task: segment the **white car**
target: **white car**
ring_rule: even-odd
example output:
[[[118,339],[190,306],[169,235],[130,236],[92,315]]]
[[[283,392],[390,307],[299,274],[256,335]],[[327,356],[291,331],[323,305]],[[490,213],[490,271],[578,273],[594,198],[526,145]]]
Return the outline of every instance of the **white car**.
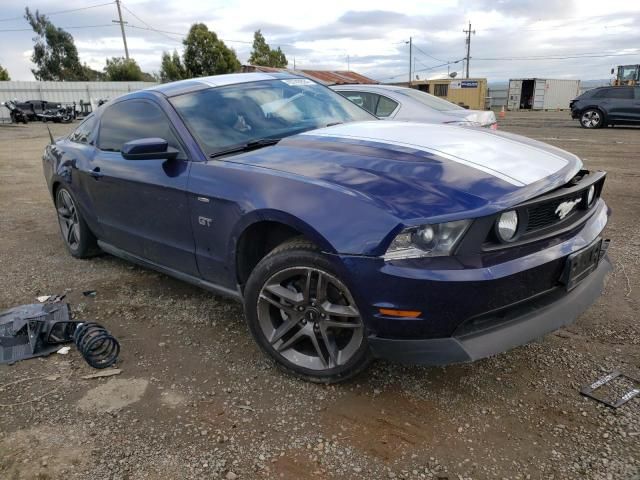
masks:
[[[496,130],[497,126],[495,113],[491,111],[469,110],[455,104],[422,91],[410,88],[390,85],[336,85],[331,88],[366,110],[382,119],[392,119],[398,121],[414,121],[432,123],[443,123],[486,127]]]

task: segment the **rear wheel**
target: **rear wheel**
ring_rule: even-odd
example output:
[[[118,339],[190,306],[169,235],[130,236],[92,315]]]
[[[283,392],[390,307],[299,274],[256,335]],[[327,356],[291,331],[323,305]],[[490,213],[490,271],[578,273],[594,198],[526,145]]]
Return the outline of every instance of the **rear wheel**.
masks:
[[[581,115],[580,119],[580,123],[583,128],[601,128],[604,124],[604,115],[600,110],[596,109],[586,109]]]
[[[256,267],[248,280],[245,295],[245,310],[250,330],[260,347],[285,370],[307,380],[322,383],[332,383],[347,380],[362,371],[369,363],[371,358],[366,340],[365,328],[357,306],[348,288],[338,276],[329,261],[309,242],[296,240],[280,246],[267,255]]]
[[[66,187],[61,187],[56,191],[55,202],[61,234],[66,247],[70,254],[77,258],[87,258],[96,254],[98,251],[96,240],[94,236],[83,219],[72,194]]]

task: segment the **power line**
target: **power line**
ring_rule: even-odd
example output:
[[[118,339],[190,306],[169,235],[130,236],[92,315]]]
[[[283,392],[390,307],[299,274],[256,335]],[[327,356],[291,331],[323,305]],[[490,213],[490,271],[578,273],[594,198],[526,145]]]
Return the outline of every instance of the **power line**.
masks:
[[[465,58],[457,60],[448,62],[442,64],[427,68],[419,70],[414,71],[413,73],[419,73],[432,70],[443,67],[444,66],[455,64],[462,62]],[[392,76],[383,78],[380,80],[386,80],[395,78],[406,75],[404,74],[400,74]]]
[[[445,62],[445,60],[437,58],[425,52],[416,45],[414,43],[413,47],[424,55],[430,58],[439,62]]]
[[[44,13],[41,15],[51,16],[79,11],[86,10],[104,6],[111,5],[115,2],[110,0],[110,2],[83,7],[72,9],[57,11],[48,13]],[[24,19],[23,15],[18,17],[0,19],[0,22],[4,22]]]
[[[153,31],[155,31],[166,38],[171,40],[172,41],[176,41],[181,42],[181,41],[169,36],[169,35],[156,29],[151,25],[145,21],[128,8],[127,7],[126,5],[122,5],[123,8],[134,17],[145,25],[150,29]]]
[[[110,27],[117,26],[114,24],[101,24],[97,25],[88,25],[74,26],[56,27],[65,30],[70,29],[76,29],[93,28]],[[24,28],[22,29],[6,29],[0,30],[0,33],[7,32],[33,31],[33,28]]]
[[[520,57],[506,57],[484,58],[474,58],[474,60],[487,61],[526,61],[549,60],[580,59],[578,58],[602,58],[622,56],[636,56],[640,55],[640,52],[635,52],[633,53],[623,53],[601,54],[567,54],[564,56],[554,55],[556,56],[542,56]]]

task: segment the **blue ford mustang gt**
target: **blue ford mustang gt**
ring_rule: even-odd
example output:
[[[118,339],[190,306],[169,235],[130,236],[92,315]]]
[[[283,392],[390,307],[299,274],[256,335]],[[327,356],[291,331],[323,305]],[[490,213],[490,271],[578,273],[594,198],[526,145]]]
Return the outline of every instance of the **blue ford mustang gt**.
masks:
[[[610,264],[605,253],[609,242],[601,237],[610,212],[601,196],[606,173],[585,170],[576,156],[548,145],[514,135],[475,128],[378,120],[335,92],[308,79],[286,74],[230,74],[175,82],[122,96],[100,108],[69,135],[47,145],[43,159],[45,176],[54,201],[64,242],[72,257],[84,258],[102,251],[157,270],[243,302],[249,328],[259,346],[285,370],[315,382],[334,382],[354,376],[376,357],[424,365],[473,361],[525,343],[571,322],[599,296]]]

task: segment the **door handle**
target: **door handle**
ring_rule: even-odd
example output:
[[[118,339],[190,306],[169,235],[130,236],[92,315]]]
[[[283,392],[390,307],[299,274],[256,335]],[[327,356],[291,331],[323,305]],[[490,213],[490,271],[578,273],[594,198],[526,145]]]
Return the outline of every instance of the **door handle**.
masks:
[[[100,172],[100,167],[96,167],[94,168],[88,172],[90,176],[97,179],[98,178],[103,177],[101,176],[105,175]]]

